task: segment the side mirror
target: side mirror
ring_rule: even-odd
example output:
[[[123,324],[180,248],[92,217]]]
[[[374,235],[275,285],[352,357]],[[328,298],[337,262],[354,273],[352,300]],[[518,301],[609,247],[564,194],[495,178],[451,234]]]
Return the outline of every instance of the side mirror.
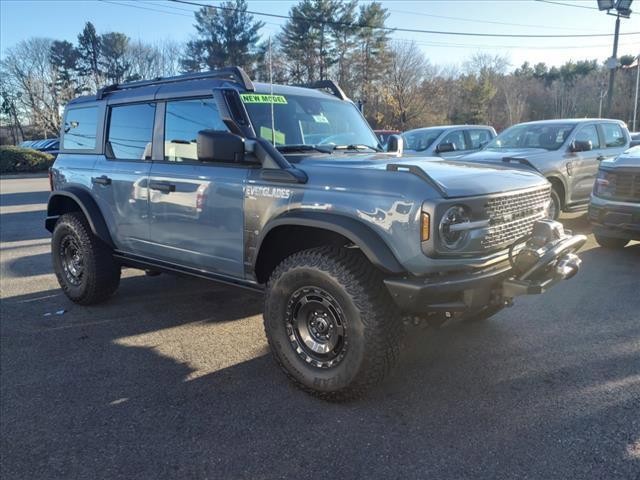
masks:
[[[244,160],[245,146],[245,141],[242,137],[226,131],[206,130],[198,131],[197,144],[197,150],[198,160],[204,162],[214,162],[239,163]]]
[[[395,153],[399,156],[401,156],[403,152],[404,147],[404,143],[403,138],[399,135],[390,135],[387,141],[386,151],[390,153]]]
[[[489,141],[483,141],[479,143],[479,149],[483,149],[484,147],[488,145]]]
[[[574,140],[571,144],[570,148],[571,152],[576,152],[591,151],[593,148],[592,142],[590,140],[584,141],[578,140]]]
[[[452,152],[456,150],[455,144],[451,143],[442,143],[438,145],[436,149],[436,153],[443,153]]]

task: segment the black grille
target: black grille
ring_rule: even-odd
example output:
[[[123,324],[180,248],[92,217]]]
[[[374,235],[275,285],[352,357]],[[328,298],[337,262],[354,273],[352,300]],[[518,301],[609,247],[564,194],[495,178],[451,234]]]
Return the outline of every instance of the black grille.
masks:
[[[546,217],[547,209],[550,199],[550,185],[538,189],[506,194],[489,199],[485,205],[485,210],[489,218],[489,225],[481,242],[483,249],[493,249],[509,245],[518,239],[529,234],[535,222]]]
[[[640,174],[618,172],[604,171],[604,178],[609,182],[608,189],[612,198],[620,200],[636,201],[640,201]]]

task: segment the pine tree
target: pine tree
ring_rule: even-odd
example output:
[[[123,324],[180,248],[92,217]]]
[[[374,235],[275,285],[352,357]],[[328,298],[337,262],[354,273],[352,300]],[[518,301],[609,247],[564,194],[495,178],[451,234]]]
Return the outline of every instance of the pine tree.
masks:
[[[97,88],[102,82],[102,76],[99,64],[102,46],[100,37],[96,32],[94,25],[90,22],[87,22],[83,30],[78,36],[78,43],[77,50],[78,54],[77,65],[77,69],[78,75],[84,79],[88,89]]]
[[[197,71],[203,68],[214,69],[232,66],[239,66],[252,72],[257,58],[257,43],[259,39],[259,31],[265,24],[260,21],[254,21],[253,16],[247,12],[247,5],[245,0],[235,0],[223,3],[219,8],[213,7],[203,7],[195,13],[197,38],[188,42],[181,63],[183,70],[188,71]]]
[[[59,104],[64,104],[76,96],[80,91],[75,78],[75,73],[77,69],[78,52],[74,46],[68,41],[53,41],[50,49],[49,60],[53,74],[53,81],[51,86],[53,95]]]
[[[129,38],[125,34],[118,32],[109,32],[100,36],[101,50],[101,54],[99,64],[105,77],[109,83],[120,83],[127,80],[135,80],[127,75],[130,69],[130,64],[127,60],[126,55],[129,42]]]

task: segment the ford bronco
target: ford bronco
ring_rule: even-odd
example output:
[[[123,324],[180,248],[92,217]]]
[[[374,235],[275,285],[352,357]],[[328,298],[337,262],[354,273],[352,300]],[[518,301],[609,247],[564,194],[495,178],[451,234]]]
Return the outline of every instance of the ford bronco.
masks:
[[[52,264],[62,289],[71,300],[84,306],[108,299],[118,288],[122,266],[191,275],[265,292],[264,325],[268,341],[277,362],[296,385],[325,399],[352,399],[383,379],[396,359],[403,315],[489,317],[520,295],[540,293],[578,272],[580,261],[575,253],[586,239],[565,233],[560,224],[546,220],[551,185],[539,174],[508,168],[417,157],[402,158],[402,138],[393,137],[387,152],[382,150],[376,137],[354,103],[330,80],[303,87],[254,84],[242,69],[236,68],[103,87],[94,95],[77,98],[67,105],[61,135],[62,149],[52,169],[46,228],[52,233]]]

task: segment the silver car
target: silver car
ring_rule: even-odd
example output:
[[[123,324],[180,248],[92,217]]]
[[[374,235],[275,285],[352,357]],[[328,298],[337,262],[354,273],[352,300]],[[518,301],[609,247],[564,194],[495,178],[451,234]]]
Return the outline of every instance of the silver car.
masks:
[[[486,145],[497,135],[494,127],[479,125],[449,125],[415,129],[402,133],[404,144],[404,152],[408,154],[418,153],[422,156],[440,156],[448,159],[457,158],[475,151],[479,150]]]
[[[606,119],[564,119],[531,122],[514,125],[503,132],[494,139],[481,151],[463,156],[461,160],[469,162],[496,163],[513,167],[538,171],[546,177],[552,185],[552,202],[549,213],[551,218],[556,219],[561,211],[570,212],[586,210],[601,160],[615,158],[629,147],[630,137],[626,125],[622,121]]]

